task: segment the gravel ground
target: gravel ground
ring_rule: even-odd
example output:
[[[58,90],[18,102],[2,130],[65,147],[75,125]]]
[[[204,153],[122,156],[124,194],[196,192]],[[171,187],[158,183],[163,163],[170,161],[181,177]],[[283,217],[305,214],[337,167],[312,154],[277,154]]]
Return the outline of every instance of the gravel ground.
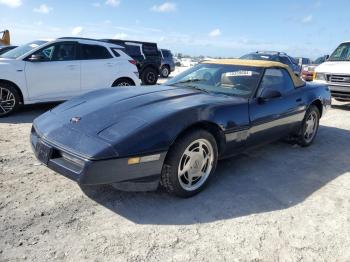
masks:
[[[75,183],[51,171],[36,161],[29,144],[29,135],[32,119],[54,105],[30,106],[15,115],[0,120],[0,261],[172,261],[350,261],[350,105],[337,103],[322,120],[318,136],[314,145],[308,148],[302,148],[279,142],[224,161],[220,161],[215,177],[205,191],[190,199],[180,199],[172,197],[161,191],[146,193],[129,193],[117,191],[108,186],[88,187],[81,188]]]

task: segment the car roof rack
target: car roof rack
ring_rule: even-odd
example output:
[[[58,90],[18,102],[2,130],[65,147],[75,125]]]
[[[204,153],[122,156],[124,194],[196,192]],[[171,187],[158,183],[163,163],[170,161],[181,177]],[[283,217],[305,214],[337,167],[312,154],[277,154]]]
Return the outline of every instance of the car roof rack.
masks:
[[[281,55],[288,55],[284,52],[276,51],[256,51],[257,54],[266,54]]]
[[[118,42],[129,42],[141,44],[150,44],[154,45],[158,44],[154,42],[138,41],[133,40],[117,39],[100,39],[100,41],[109,42],[109,43]]]

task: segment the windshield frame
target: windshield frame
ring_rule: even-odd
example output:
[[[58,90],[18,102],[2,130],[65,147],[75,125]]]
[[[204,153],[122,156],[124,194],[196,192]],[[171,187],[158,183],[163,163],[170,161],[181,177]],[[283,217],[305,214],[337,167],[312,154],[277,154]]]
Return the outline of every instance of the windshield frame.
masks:
[[[18,59],[22,59],[22,57],[26,57],[35,51],[43,47],[49,43],[51,41],[41,40],[36,40],[20,46],[19,46],[7,52],[0,56],[0,58],[10,59],[14,59],[14,60]],[[20,52],[20,54],[16,56],[12,56],[10,55],[17,53],[15,52]],[[30,45],[38,45],[32,48],[31,47]],[[23,48],[23,52],[22,50]]]
[[[164,83],[163,85],[176,86],[176,87],[189,88],[200,90],[204,92],[213,94],[222,95],[244,99],[250,99],[254,98],[256,92],[260,85],[260,83],[266,69],[261,67],[255,66],[235,65],[225,64],[200,63],[188,69],[171,79]],[[205,86],[196,86],[197,79],[193,79],[193,81],[187,81],[189,82],[183,81],[185,77],[195,72],[200,70],[200,68],[205,68],[205,66],[213,66],[213,69],[216,65],[219,68],[218,71],[222,70],[226,67],[233,67],[231,68],[238,67],[233,70],[240,71],[253,71],[259,74],[258,78],[252,87],[249,95],[241,95],[228,92],[222,92],[219,90],[216,91],[211,88],[205,88]],[[214,88],[217,86],[213,85],[211,86]],[[230,73],[229,71],[224,73]],[[216,87],[219,88],[219,86]]]
[[[350,42],[343,42],[345,43],[341,43],[333,52],[329,57],[327,61],[335,62],[350,61]],[[345,48],[349,49],[348,50],[348,58],[346,59],[341,59],[341,57],[337,58],[334,57],[335,55],[342,46],[346,46]]]

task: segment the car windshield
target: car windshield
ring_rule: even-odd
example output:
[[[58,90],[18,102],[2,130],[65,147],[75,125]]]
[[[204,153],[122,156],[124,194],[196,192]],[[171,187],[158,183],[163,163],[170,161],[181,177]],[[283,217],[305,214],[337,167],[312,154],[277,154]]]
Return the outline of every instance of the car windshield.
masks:
[[[255,53],[251,54],[248,54],[241,57],[240,58],[240,59],[255,60],[260,60],[277,61],[278,63],[278,58],[275,56],[273,56],[269,54],[264,54]]]
[[[333,53],[328,60],[329,61],[350,61],[350,42],[348,43],[344,43],[337,47],[335,51]]]
[[[2,58],[16,59],[17,58],[40,46],[46,43],[47,43],[47,41],[41,40],[37,40],[24,45],[20,46],[9,51],[0,56]]]
[[[198,64],[170,80],[164,84],[169,85],[198,89],[206,92],[249,98],[253,93],[257,87],[263,72],[262,68],[248,66],[215,64]]]

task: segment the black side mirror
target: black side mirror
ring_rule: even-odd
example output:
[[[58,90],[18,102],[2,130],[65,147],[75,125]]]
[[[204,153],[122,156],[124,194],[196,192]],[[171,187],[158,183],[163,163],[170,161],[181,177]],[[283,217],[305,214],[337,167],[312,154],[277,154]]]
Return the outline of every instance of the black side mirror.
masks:
[[[272,99],[281,97],[282,95],[280,91],[268,88],[264,88],[266,89],[263,89],[259,97],[257,98],[261,101],[259,102],[262,102]]]
[[[45,60],[45,58],[41,55],[34,54],[32,55],[28,58],[28,61],[33,62],[39,62]]]

